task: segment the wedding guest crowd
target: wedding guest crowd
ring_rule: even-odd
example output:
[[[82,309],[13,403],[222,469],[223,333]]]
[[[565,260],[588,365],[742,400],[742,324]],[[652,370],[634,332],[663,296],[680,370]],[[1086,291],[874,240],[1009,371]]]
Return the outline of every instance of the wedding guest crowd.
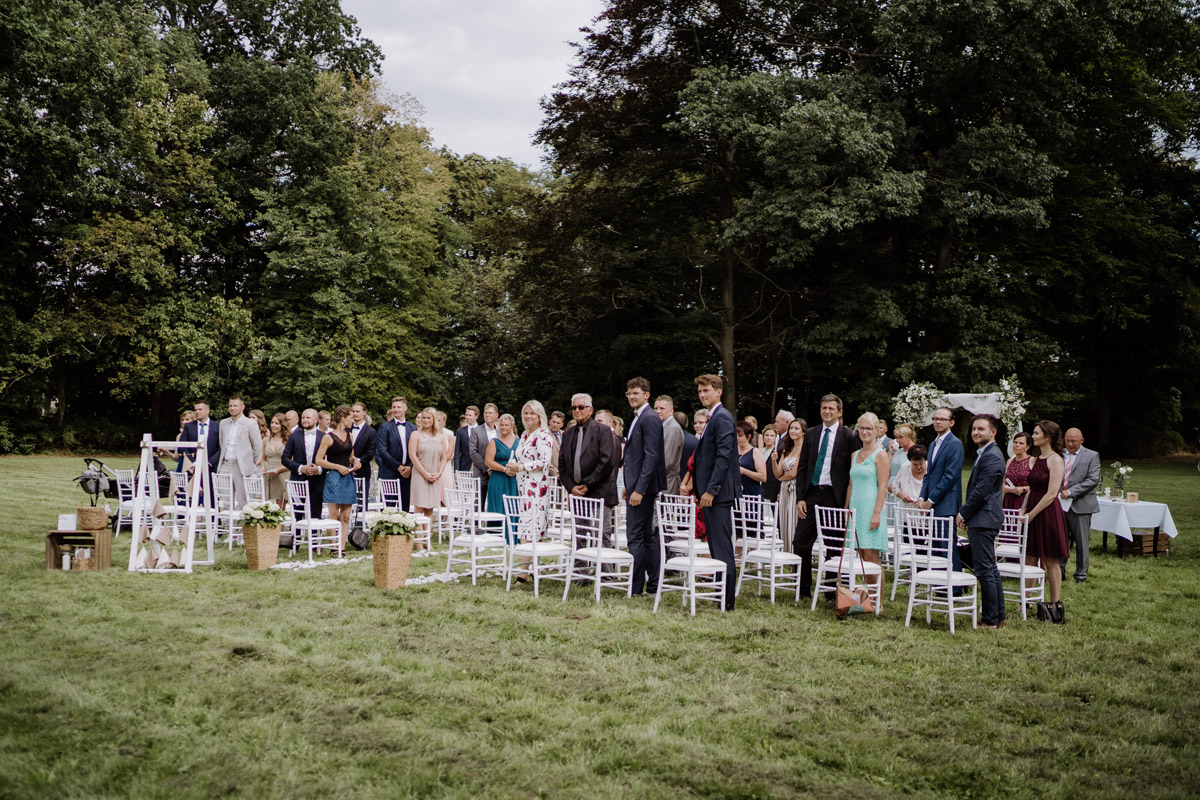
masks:
[[[178,470],[192,469],[198,441],[205,441],[210,471],[230,474],[237,504],[245,503],[245,477],[262,474],[267,499],[286,503],[288,479],[308,486],[308,515],[339,520],[344,545],[355,506],[361,507],[373,475],[400,483],[399,506],[433,518],[459,472],[478,479],[478,510],[504,513],[504,497],[520,497],[520,519],[509,540],[532,541],[546,535],[549,523],[549,488],[556,479],[569,494],[604,499],[603,545],[612,547],[616,505],[623,500],[627,546],[634,560],[633,595],[657,592],[659,547],[654,507],[658,494],[691,494],[697,505],[697,532],[734,576],[730,507],[739,496],[759,496],[776,503],[781,549],[800,556],[801,594],[811,596],[817,506],[855,509],[855,527],[846,537],[864,562],[881,566],[889,544],[885,502],[890,495],[902,506],[954,519],[970,541],[971,565],[979,580],[983,626],[1000,627],[1005,620],[993,545],[1004,509],[1021,511],[1028,523],[1027,563],[1044,569],[1049,601],[1061,620],[1061,591],[1071,547],[1076,549],[1074,579],[1082,584],[1088,577],[1088,537],[1100,474],[1098,453],[1085,447],[1082,431],[1044,420],[1010,438],[1011,458],[1001,456],[994,417],[976,416],[970,423],[975,448],[965,502],[962,481],[966,450],[954,431],[954,409],[942,406],[932,412],[933,441],[918,445],[915,426],[901,422],[890,439],[887,421],[865,411],[847,428],[842,398],[828,393],[819,402],[820,425],[812,428],[785,409],[760,433],[752,416],[737,421],[721,404],[723,381],[708,374],[695,380],[700,407],[689,418],[670,395],[651,396],[649,382],[638,376],[627,381],[626,394],[632,416],[626,435],[623,418],[606,409],[595,410],[589,393],[572,395],[569,420],[532,399],[521,406],[521,433],[514,418],[491,403],[466,406],[454,431],[446,429],[447,412],[427,406],[409,423],[407,399],[395,396],[379,429],[372,426],[365,404],[339,405],[331,412],[286,410],[268,417],[235,395],[229,398],[227,418],[212,421],[208,402],[198,401],[181,416],[176,448],[161,453],[177,459]],[[882,569],[871,572],[880,598],[884,589]],[[959,548],[951,547],[954,570],[961,569]]]

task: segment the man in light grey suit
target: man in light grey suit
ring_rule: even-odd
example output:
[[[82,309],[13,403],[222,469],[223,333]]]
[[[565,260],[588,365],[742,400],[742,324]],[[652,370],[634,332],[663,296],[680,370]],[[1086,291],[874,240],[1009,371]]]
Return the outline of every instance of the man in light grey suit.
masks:
[[[1064,454],[1064,481],[1060,496],[1063,501],[1071,501],[1065,515],[1069,533],[1076,552],[1074,579],[1078,584],[1086,581],[1089,565],[1089,540],[1091,515],[1100,509],[1094,491],[1100,480],[1100,465],[1098,452],[1083,447],[1084,438],[1079,428],[1071,428],[1066,433],[1064,439],[1066,450]],[[1065,581],[1067,559],[1060,560],[1060,567]]]
[[[472,474],[480,478],[480,499],[481,509],[487,494],[489,471],[484,459],[488,445],[497,435],[497,421],[499,416],[497,406],[491,402],[484,405],[483,418],[484,422],[476,427],[470,436],[469,451],[472,464],[471,469]]]
[[[673,400],[670,396],[660,395],[654,402],[654,410],[663,423],[663,456],[665,461],[667,486],[666,493],[671,494],[679,494],[681,479],[680,468],[683,445],[683,429],[674,418],[674,411]]]
[[[244,479],[259,472],[259,461],[262,455],[262,440],[256,421],[243,415],[245,404],[240,396],[236,395],[229,398],[228,408],[230,416],[220,422],[219,428],[221,453],[217,472],[232,474],[236,507],[240,508],[246,504],[246,495]]]

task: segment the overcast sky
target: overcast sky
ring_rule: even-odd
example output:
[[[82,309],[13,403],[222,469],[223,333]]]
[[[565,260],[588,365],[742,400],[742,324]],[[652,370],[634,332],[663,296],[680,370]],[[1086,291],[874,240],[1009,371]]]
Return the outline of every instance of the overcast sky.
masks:
[[[487,157],[503,157],[537,168],[542,154],[530,141],[542,118],[539,100],[565,79],[575,51],[566,42],[582,40],[578,29],[589,25],[605,6],[604,0],[341,0],[343,11],[357,19],[364,35],[380,46],[385,56],[382,68],[383,79],[389,91],[412,94],[425,108],[424,122],[437,146],[446,146],[458,154],[478,153]]]

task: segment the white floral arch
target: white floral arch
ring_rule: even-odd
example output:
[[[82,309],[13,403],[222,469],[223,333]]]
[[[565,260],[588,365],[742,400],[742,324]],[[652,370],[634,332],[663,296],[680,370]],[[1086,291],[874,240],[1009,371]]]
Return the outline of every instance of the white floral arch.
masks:
[[[903,389],[894,399],[893,414],[896,424],[907,423],[919,428],[931,425],[933,412],[940,407],[963,408],[972,414],[990,414],[997,417],[1004,425],[1011,451],[1011,442],[1016,433],[1022,430],[1022,422],[1025,411],[1024,394],[1015,375],[999,380],[999,391],[988,393],[945,393],[929,382],[913,383]]]

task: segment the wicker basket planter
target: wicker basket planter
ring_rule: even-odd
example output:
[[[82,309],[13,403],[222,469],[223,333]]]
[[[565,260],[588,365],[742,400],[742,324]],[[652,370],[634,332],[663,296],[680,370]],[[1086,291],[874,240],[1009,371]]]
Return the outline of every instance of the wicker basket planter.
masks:
[[[77,529],[81,531],[94,531],[106,528],[109,524],[109,517],[103,507],[77,507],[77,512],[76,516],[77,524]]]
[[[244,525],[243,530],[244,543],[248,567],[251,570],[267,570],[276,564],[280,540],[281,526],[256,526]]]
[[[413,546],[412,536],[402,535],[373,536],[372,547],[375,586],[385,590],[389,590],[404,586],[407,578]]]

